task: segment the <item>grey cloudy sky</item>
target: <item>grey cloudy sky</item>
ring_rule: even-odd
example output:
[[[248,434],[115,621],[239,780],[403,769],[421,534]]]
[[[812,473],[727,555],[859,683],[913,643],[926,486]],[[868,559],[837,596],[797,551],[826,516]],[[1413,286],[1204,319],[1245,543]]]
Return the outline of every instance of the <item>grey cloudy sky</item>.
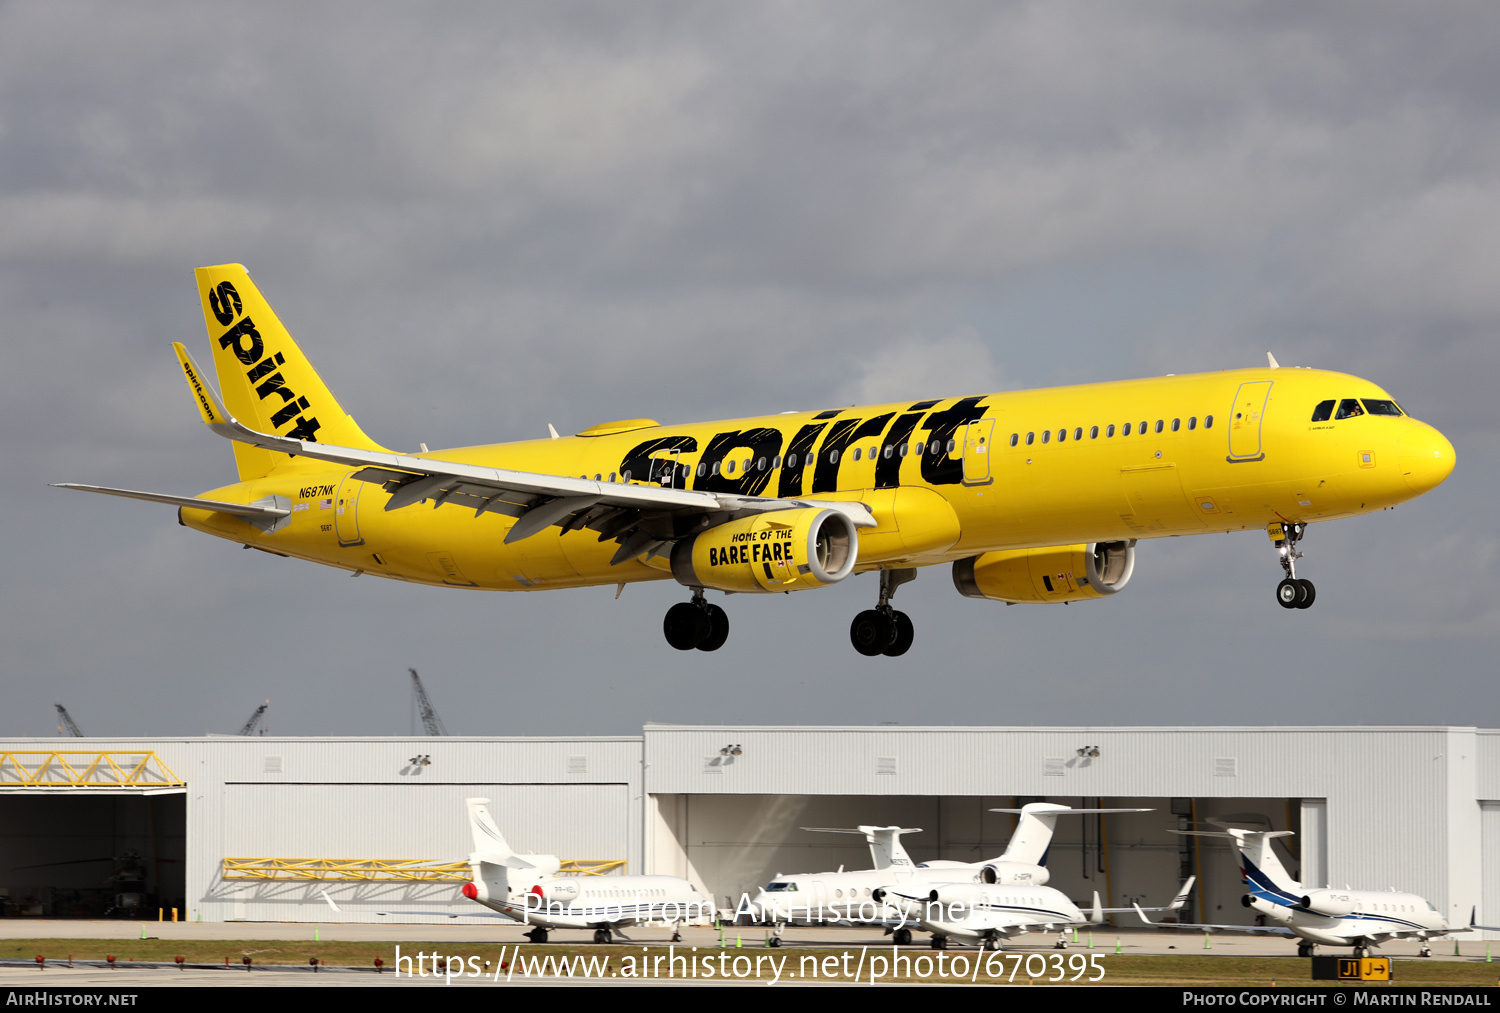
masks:
[[[0,735],[52,734],[54,698],[92,735],[171,735],[234,730],[264,698],[278,734],[405,734],[409,721],[405,667],[420,669],[451,731],[470,734],[635,733],[643,722],[1029,724],[1445,722],[1500,726],[1493,674],[1500,618],[1495,386],[1500,377],[1500,13],[1491,3],[955,3],[113,4],[0,2],[0,340],[4,347]],[[1315,609],[1286,614],[1271,597],[1280,570],[1262,533],[1143,542],[1128,593],[1076,607],[1008,607],[959,598],[944,567],[926,570],[897,600],[917,623],[917,644],[904,659],[860,659],[847,644],[848,619],[876,597],[868,574],[812,595],[728,598],[734,632],[718,654],[676,653],[661,640],[661,613],[687,593],[674,584],[508,595],[413,587],[259,554],[177,527],[172,509],[48,489],[64,480],[192,494],[233,480],[230,451],[198,423],[167,344],[206,348],[191,268],[244,262],[343,403],[377,441],[404,449],[500,442],[636,415],[676,421],[1253,365],[1265,359],[1349,371],[1376,381],[1454,441],[1460,464],[1444,487],[1396,511],[1312,528],[1303,569],[1320,587]]]

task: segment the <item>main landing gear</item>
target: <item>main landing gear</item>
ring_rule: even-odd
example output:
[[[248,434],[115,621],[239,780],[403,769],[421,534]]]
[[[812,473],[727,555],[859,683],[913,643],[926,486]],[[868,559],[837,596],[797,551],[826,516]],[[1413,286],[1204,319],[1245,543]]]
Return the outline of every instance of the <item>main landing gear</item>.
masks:
[[[543,944],[547,942],[548,938],[548,932],[545,928],[538,926],[531,931],[525,934],[525,937],[534,944]]]
[[[909,617],[891,606],[890,601],[899,585],[915,579],[915,568],[880,570],[880,590],[879,603],[876,608],[859,613],[854,619],[850,631],[851,641],[856,651],[862,655],[871,657],[881,655],[896,657],[907,652],[914,641],[914,627]]]
[[[1297,956],[1300,958],[1310,957],[1314,955],[1314,944],[1305,942],[1300,942],[1297,948]]]
[[[728,616],[722,608],[706,601],[703,587],[694,587],[692,602],[676,604],[669,609],[664,620],[664,633],[667,641],[674,648],[684,651],[695,649],[709,652],[718,650],[726,642],[729,632]]]
[[[895,946],[904,946],[911,945],[912,939],[912,934],[910,930],[903,927],[895,930],[892,934],[892,941]]]
[[[599,944],[608,944],[612,942],[612,934],[609,928],[603,927],[595,929],[593,939],[594,943]]]
[[[1268,532],[1278,551],[1279,561],[1287,577],[1277,585],[1276,592],[1277,601],[1285,609],[1305,609],[1311,607],[1316,597],[1316,589],[1310,580],[1296,578],[1294,562],[1304,554],[1295,547],[1305,533],[1306,523],[1278,523],[1269,526]]]

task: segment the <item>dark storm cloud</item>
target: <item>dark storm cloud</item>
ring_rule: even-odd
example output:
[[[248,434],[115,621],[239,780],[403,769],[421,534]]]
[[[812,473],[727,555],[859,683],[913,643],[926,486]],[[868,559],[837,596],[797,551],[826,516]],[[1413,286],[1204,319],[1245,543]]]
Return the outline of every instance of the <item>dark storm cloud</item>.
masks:
[[[287,733],[404,731],[403,667],[416,663],[461,732],[628,732],[642,721],[1498,721],[1469,699],[1494,639],[1500,542],[1492,533],[1500,241],[1498,16],[1486,5],[814,4],[58,4],[0,5],[0,322],[9,563],[4,588],[8,735],[45,730],[52,697],[87,700],[99,732],[188,732],[233,726],[269,695]],[[1319,606],[1286,619],[1269,596],[1279,572],[1262,535],[1145,542],[1130,594],[1077,609],[1010,609],[958,599],[940,567],[901,593],[919,628],[913,663],[942,674],[942,693],[913,695],[914,666],[858,660],[844,642],[849,616],[875,597],[870,576],[810,599],[728,599],[736,630],[719,656],[678,656],[660,643],[660,612],[679,594],[667,585],[535,595],[465,595],[362,579],[260,555],[176,528],[170,510],[46,490],[64,480],[197,492],[232,480],[228,450],[196,423],[165,343],[204,344],[191,267],[244,262],[344,403],[376,438],[403,449],[517,439],[639,414],[680,421],[854,402],[1250,365],[1263,357],[1368,375],[1455,440],[1461,464],[1447,486],[1398,512],[1314,529],[1306,543]]]

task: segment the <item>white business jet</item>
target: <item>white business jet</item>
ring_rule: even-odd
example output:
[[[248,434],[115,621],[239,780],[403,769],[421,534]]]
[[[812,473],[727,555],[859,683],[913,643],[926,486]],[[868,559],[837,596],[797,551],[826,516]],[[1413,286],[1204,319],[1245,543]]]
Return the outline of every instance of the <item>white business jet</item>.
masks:
[[[1367,956],[1369,948],[1391,939],[1414,939],[1422,942],[1421,956],[1430,956],[1429,939],[1453,932],[1470,930],[1466,927],[1453,928],[1429,901],[1413,893],[1315,889],[1306,889],[1287,872],[1271,846],[1272,838],[1290,836],[1293,831],[1252,831],[1227,827],[1221,831],[1172,831],[1179,834],[1219,838],[1230,841],[1238,851],[1247,892],[1241,904],[1263,915],[1274,924],[1266,926],[1183,924],[1170,926],[1176,928],[1270,933],[1298,938],[1298,957],[1312,956],[1315,945],[1352,946],[1355,957]],[[1143,921],[1156,926],[1143,912],[1138,912]]]
[[[999,950],[1004,939],[1034,931],[1059,932],[1054,948],[1067,948],[1065,929],[1073,925],[1102,925],[1106,915],[1133,911],[1177,911],[1184,905],[1197,877],[1189,877],[1169,904],[1158,908],[1103,908],[1097,890],[1093,892],[1093,905],[1086,917],[1072,900],[1053,887],[978,883],[949,883],[929,889],[902,887],[877,889],[877,898],[894,906],[905,919],[931,934],[933,949],[947,949],[950,939],[979,944],[988,950]]]
[[[675,928],[683,922],[713,918],[713,904],[684,879],[667,876],[558,876],[561,861],[553,855],[516,854],[510,847],[487,810],[490,799],[466,798],[475,850],[469,857],[474,879],[462,887],[462,896],[533,927],[526,937],[535,943],[544,943],[553,929],[593,929],[595,943],[609,943],[620,927],[663,921],[674,926],[673,941],[681,941]]]
[[[905,916],[913,897],[927,897],[935,887],[971,884],[1042,887],[1050,876],[1044,862],[1059,815],[1093,815],[1151,811],[1146,809],[1075,809],[1055,803],[1031,803],[1019,809],[996,809],[991,811],[1019,814],[1020,820],[1002,856],[975,864],[942,860],[913,864],[900,842],[901,834],[919,832],[917,828],[862,826],[854,829],[804,828],[813,830],[864,834],[871,850],[874,869],[786,876],[779,874],[758,893],[751,907],[761,921],[773,924],[772,946],[780,946],[780,934],[787,924],[859,923],[885,925],[898,946],[911,944],[911,925],[920,921]],[[1056,912],[1079,909],[1056,891],[1027,899],[1045,907],[1045,915],[1031,925],[1061,924],[1067,920]],[[935,929],[934,946],[944,947],[947,934]],[[1068,908],[1056,906],[1059,897]]]

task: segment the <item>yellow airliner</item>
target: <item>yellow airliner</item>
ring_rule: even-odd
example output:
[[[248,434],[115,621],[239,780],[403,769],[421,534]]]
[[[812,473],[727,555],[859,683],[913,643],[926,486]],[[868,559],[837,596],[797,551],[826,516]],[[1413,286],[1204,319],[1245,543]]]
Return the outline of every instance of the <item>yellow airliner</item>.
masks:
[[[667,426],[647,418],[602,422],[572,436],[411,454],[388,451],[366,436],[330,392],[242,267],[222,264],[195,271],[222,400],[180,343],[173,346],[204,423],[232,441],[240,482],[193,498],[71,484],[64,486],[178,505],[181,524],[264,551],[416,583],[494,590],[533,590],[676,579],[693,593],[666,613],[664,635],[679,650],[717,650],[728,638],[728,617],[703,592],[772,593],[827,587],[857,572],[880,571],[879,604],[854,618],[850,638],[861,655],[901,655],[914,640],[911,620],[889,604],[897,588],[923,567],[947,562],[960,594],[1009,603],[1074,602],[1116,594],[1132,576],[1137,539],[1253,529],[1270,533],[1285,575],[1275,593],[1286,609],[1311,606],[1315,588],[1294,572],[1307,524],[1389,508],[1437,487],[1455,467],[1454,447],[1435,428],[1407,416],[1379,386],[1352,375],[1301,368],[1260,368]]]

